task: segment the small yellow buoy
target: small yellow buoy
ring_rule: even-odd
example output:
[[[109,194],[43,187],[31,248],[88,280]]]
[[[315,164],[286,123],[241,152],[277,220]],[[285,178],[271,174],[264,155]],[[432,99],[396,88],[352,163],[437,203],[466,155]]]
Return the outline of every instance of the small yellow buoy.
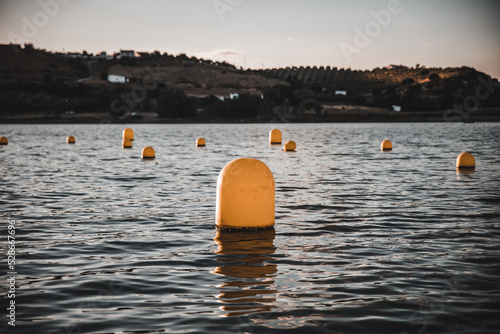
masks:
[[[125,148],[132,148],[132,141],[129,139],[124,139],[122,143],[122,147]]]
[[[205,139],[203,138],[198,138],[196,142],[196,146],[199,147],[205,147],[206,145]]]
[[[471,153],[467,152],[463,152],[457,157],[456,164],[456,168],[463,169],[474,169],[475,167],[475,159],[473,155]]]
[[[283,149],[283,151],[295,151],[296,147],[296,143],[293,141],[288,141],[284,144]]]
[[[8,138],[4,136],[0,137],[0,145],[8,145]]]
[[[67,143],[70,144],[74,144],[75,142],[75,137],[73,136],[68,136],[66,140]]]
[[[219,175],[217,183],[216,214],[216,227],[220,230],[238,231],[259,230],[267,229],[273,227],[275,222],[275,184],[273,175],[268,166],[259,160],[251,158],[241,158],[229,162],[222,170]]]
[[[148,147],[143,148],[141,155],[141,158],[144,159],[154,159],[155,157],[155,151],[152,147],[148,146]]]
[[[392,149],[392,142],[389,140],[383,140],[381,144],[381,150],[384,151],[391,151]]]
[[[272,129],[269,134],[269,141],[271,145],[278,144],[276,145],[281,145],[282,141],[282,134],[280,130],[278,129]]]
[[[131,128],[127,128],[122,131],[123,136],[123,140],[128,139],[131,141],[135,140],[134,139],[134,133],[132,129]]]

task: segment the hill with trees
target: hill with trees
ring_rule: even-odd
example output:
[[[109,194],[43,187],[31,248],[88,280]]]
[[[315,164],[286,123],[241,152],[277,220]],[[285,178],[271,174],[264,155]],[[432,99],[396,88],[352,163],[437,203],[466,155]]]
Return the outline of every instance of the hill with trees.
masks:
[[[500,83],[488,75],[469,67],[453,68],[428,68],[418,65],[411,67],[395,65],[363,71],[330,67],[301,67],[255,70],[238,68],[228,63],[201,59],[180,54],[176,56],[158,52],[144,53],[135,58],[100,58],[84,52],[81,57],[75,58],[66,54],[45,52],[27,44],[22,48],[11,45],[0,45],[0,120],[7,122],[93,122],[105,119],[118,122],[135,120],[156,122],[183,121],[428,121],[459,120],[500,121]],[[125,79],[124,83],[108,82],[109,74]]]

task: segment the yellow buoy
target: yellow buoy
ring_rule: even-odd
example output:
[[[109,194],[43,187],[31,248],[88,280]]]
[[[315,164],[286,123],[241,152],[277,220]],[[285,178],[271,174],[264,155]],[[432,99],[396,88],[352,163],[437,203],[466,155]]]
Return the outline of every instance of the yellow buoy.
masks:
[[[456,167],[460,169],[464,168],[465,169],[471,169],[475,168],[475,159],[473,155],[471,153],[467,152],[462,152],[457,158],[456,163]]]
[[[73,136],[68,136],[66,140],[67,143],[70,144],[74,144],[75,142],[75,137]]]
[[[275,145],[273,144],[281,145],[282,141],[282,134],[280,130],[278,129],[272,129],[269,134],[269,140],[270,144]]]
[[[129,139],[124,139],[122,143],[122,147],[125,148],[132,148],[132,141]]]
[[[383,140],[381,144],[381,150],[384,151],[391,151],[392,149],[392,142],[389,140]]]
[[[288,141],[284,144],[283,149],[283,151],[295,151],[296,147],[296,143],[293,141]]]
[[[128,139],[131,141],[135,140],[134,139],[134,133],[132,129],[131,128],[127,128],[122,131],[123,136],[123,140]]]
[[[238,231],[267,229],[274,227],[275,217],[275,184],[273,175],[268,166],[259,160],[251,158],[242,158],[231,161],[223,168],[219,175],[217,183],[216,216],[216,227],[220,230]]]
[[[0,137],[0,145],[8,145],[8,138],[4,136]]]
[[[154,159],[155,157],[155,151],[152,147],[148,146],[148,147],[143,148],[141,155],[141,158],[144,159]]]
[[[198,138],[196,142],[196,146],[198,147],[202,147],[206,146],[206,142],[204,138]]]

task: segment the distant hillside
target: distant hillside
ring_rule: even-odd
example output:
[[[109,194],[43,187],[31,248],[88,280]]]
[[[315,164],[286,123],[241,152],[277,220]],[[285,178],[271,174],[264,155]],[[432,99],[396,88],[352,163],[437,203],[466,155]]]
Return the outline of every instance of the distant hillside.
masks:
[[[238,70],[228,64],[220,65],[209,63],[195,59],[188,59],[180,60],[175,58],[163,57],[156,59],[148,59],[120,60],[101,62],[94,66],[97,72],[97,80],[102,80],[109,74],[115,74],[125,76],[130,79],[131,82],[140,83],[142,79],[149,75],[154,75],[155,79],[168,86],[180,89],[190,96],[205,97],[210,95],[227,96],[232,93],[240,93],[261,94],[258,88],[267,87],[271,87],[280,84],[287,84],[285,81],[266,77],[256,73]]]
[[[110,59],[72,58],[66,55],[49,53],[29,46],[17,49],[10,45],[0,45],[0,118],[7,120],[18,120],[22,117],[44,121],[86,121],[66,114],[102,114],[111,120],[124,121],[131,117],[139,119],[144,115],[158,115],[149,121],[188,120],[238,120],[242,119],[258,121],[278,120],[299,121],[355,121],[442,120],[443,111],[463,106],[474,109],[474,120],[500,120],[500,95],[497,81],[472,68],[435,68],[394,66],[370,71],[360,71],[327,67],[309,67],[257,70],[238,69],[229,64],[180,55],[176,56],[156,53],[133,59]],[[107,79],[110,74],[126,77],[127,83],[110,83]],[[478,89],[482,92],[488,92],[488,96],[476,97]],[[395,113],[392,106],[399,106],[402,112]],[[478,105],[466,105],[475,101]],[[457,115],[456,109],[450,113]]]
[[[401,66],[389,66],[385,68],[377,68],[371,71],[361,71],[346,69],[315,67],[262,70],[257,72],[267,77],[286,81],[293,85],[297,97],[315,99],[322,102],[344,103],[353,105],[374,106],[381,108],[390,108],[394,105],[401,106],[403,111],[427,111],[444,110],[452,108],[454,104],[463,104],[465,99],[469,96],[475,96],[477,87],[483,87],[483,81],[491,80],[491,77],[472,68],[467,67],[455,68],[427,68],[418,66],[413,68]],[[480,107],[484,108],[493,107],[500,107],[500,93],[498,89],[487,98],[481,101]],[[336,95],[335,91],[346,91],[346,95]]]
[[[75,81],[85,76],[88,76],[88,67],[79,59],[74,59],[66,56],[48,53],[37,50],[31,47],[27,47],[24,49],[18,49],[9,45],[0,45],[0,84],[11,84],[20,82],[27,83],[44,83],[62,79],[65,81]]]

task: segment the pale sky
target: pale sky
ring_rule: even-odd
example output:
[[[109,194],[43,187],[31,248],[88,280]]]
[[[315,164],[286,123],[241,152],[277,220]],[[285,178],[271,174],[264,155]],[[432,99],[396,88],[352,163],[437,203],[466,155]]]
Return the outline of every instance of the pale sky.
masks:
[[[175,55],[181,53],[230,63],[249,68],[300,66],[329,66],[341,68],[368,69],[395,64],[447,67],[470,66],[500,79],[500,1],[490,0],[271,0],[0,0],[0,43],[4,44],[12,41],[17,43],[32,42],[36,47],[56,51],[118,52],[121,48],[139,51],[159,51]]]

